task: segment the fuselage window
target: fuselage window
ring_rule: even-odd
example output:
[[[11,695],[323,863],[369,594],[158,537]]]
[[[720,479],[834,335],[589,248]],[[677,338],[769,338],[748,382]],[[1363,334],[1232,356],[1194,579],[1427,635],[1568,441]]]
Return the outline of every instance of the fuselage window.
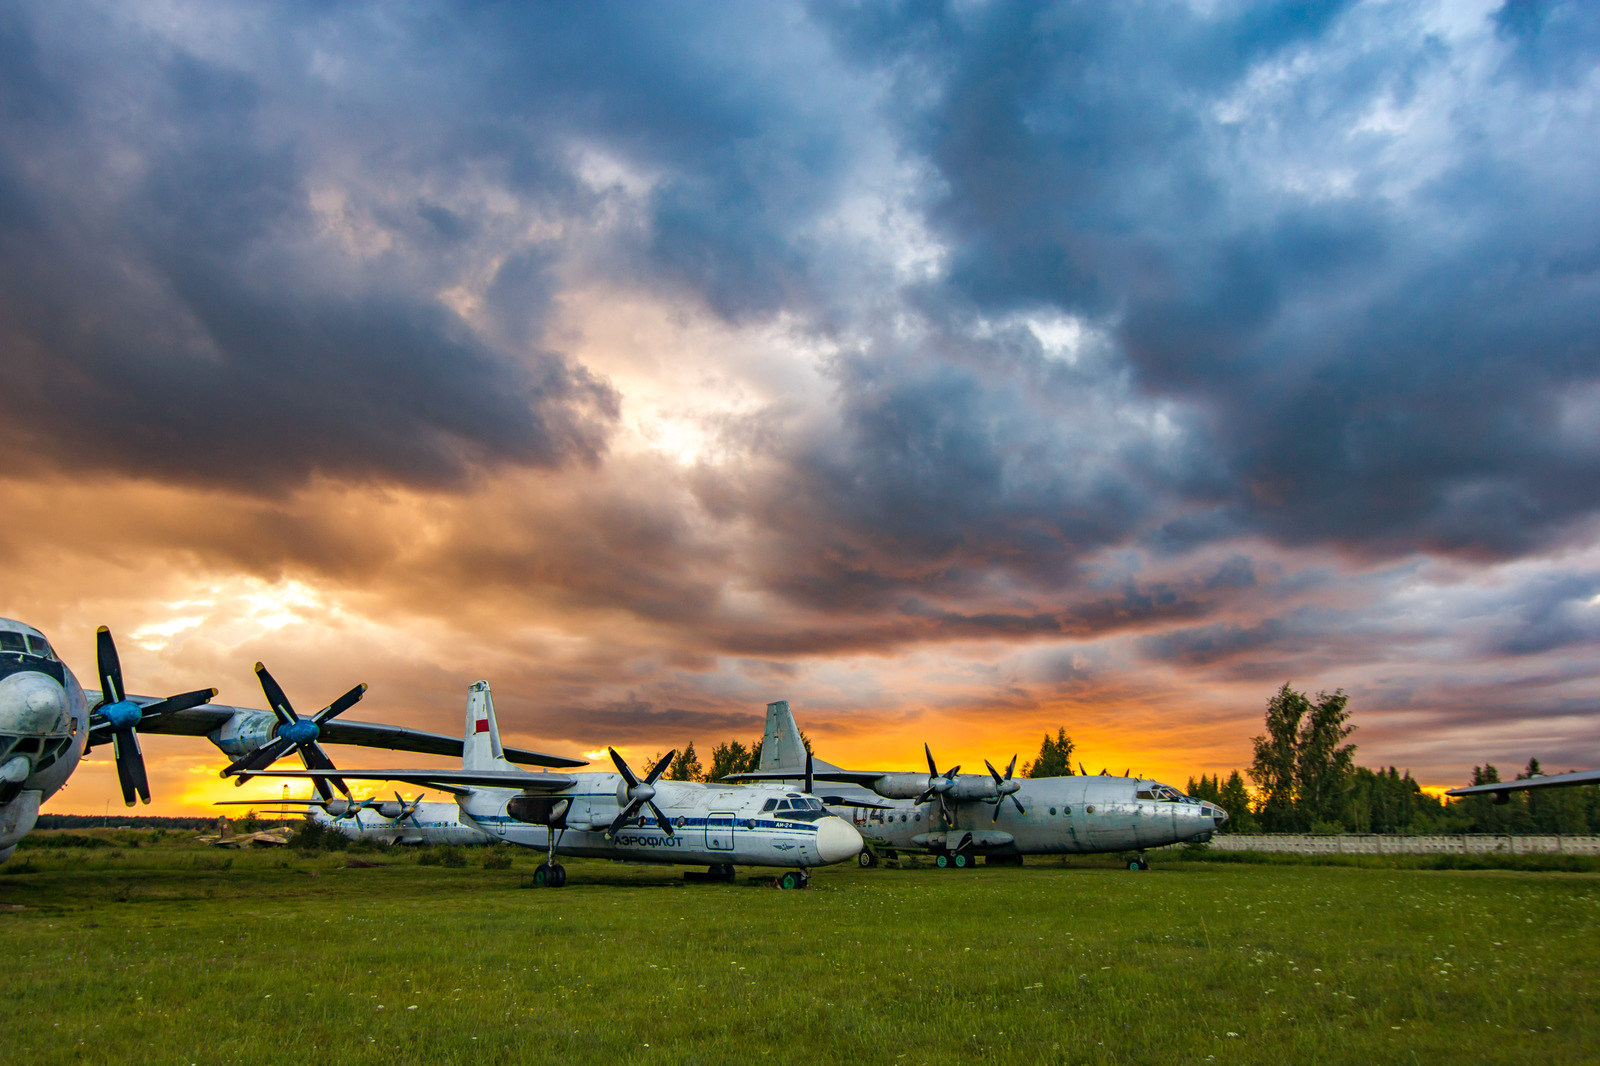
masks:
[[[1051,816],[1055,816],[1057,812],[1055,807],[1049,808],[1049,813]]]
[[[0,631],[0,651],[17,652],[24,652],[25,648],[22,634],[9,631]]]
[[[1063,815],[1071,815],[1071,807],[1063,807],[1062,810]]]

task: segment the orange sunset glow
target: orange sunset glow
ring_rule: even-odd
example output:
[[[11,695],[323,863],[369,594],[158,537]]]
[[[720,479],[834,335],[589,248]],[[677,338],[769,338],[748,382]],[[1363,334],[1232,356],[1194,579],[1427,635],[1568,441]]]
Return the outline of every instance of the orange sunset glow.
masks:
[[[759,738],[766,703],[785,698],[821,757],[849,768],[921,769],[925,742],[943,767],[1034,758],[1045,733],[1065,728],[1084,767],[1185,781],[1248,766],[1266,701],[1280,685],[1349,692],[1358,765],[1406,767],[1431,790],[1465,783],[1474,764],[1600,767],[1600,240],[1593,115],[1574,80],[1526,78],[1507,32],[1450,10],[1393,11],[1382,35],[1290,27],[1225,71],[1127,61],[1121,31],[1078,44],[1070,21],[1018,27],[974,4],[937,34],[877,23],[850,6],[734,11],[714,26],[657,12],[446,12],[447,33],[413,12],[305,14],[182,4],[96,8],[91,30],[47,6],[0,22],[0,43],[25,40],[1,77],[0,145],[0,615],[37,626],[92,689],[97,625],[115,633],[129,691],[156,696],[214,685],[221,703],[265,708],[251,664],[266,663],[304,714],[361,681],[372,687],[347,717],[458,734],[469,684],[488,679],[506,743],[584,759],[613,745],[637,766],[654,751]],[[202,738],[142,735],[156,815],[212,815],[217,799],[278,798],[279,784],[220,780],[227,758]],[[117,815],[123,804],[108,746],[93,751],[45,812]],[[334,746],[341,768],[433,765],[425,756]],[[1407,83],[1367,77],[1381,41],[1405,62]],[[994,46],[944,55],[951,33]]]

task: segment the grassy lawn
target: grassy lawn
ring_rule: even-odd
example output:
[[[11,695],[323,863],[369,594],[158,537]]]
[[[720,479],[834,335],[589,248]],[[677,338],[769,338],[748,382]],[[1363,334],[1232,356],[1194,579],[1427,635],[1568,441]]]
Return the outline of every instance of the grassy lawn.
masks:
[[[1141,875],[1099,861],[957,871],[836,868],[817,872],[808,891],[779,892],[755,883],[683,884],[677,870],[572,861],[567,889],[523,889],[537,857],[519,851],[511,869],[423,865],[414,853],[230,852],[174,843],[136,848],[28,849],[0,870],[1,1062],[613,1062],[931,1063],[992,1058],[1010,1063],[1599,1062],[1600,1050],[1600,875],[1162,861]]]

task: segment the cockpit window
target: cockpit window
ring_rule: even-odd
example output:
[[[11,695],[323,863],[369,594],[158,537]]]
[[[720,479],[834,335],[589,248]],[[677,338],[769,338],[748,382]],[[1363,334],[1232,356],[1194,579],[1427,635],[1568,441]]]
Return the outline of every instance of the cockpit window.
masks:
[[[770,797],[765,803],[762,809],[763,812],[768,812],[772,811],[776,808],[778,801]]]
[[[790,810],[793,806],[790,800],[785,799],[778,802],[776,810]]]
[[[22,634],[9,631],[0,631],[0,651],[15,652],[24,652],[25,648]]]
[[[1154,791],[1149,789],[1139,789],[1136,794],[1136,799],[1148,800],[1152,800],[1156,798]]]
[[[33,654],[48,658],[55,658],[47,641],[43,637],[28,635],[27,640],[29,651]]]

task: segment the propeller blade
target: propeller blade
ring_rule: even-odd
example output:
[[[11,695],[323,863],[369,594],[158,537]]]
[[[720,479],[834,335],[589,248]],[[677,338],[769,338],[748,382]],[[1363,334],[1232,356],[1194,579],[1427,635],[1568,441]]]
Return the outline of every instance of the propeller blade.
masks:
[[[1080,775],[1084,776],[1088,776],[1083,764],[1082,764],[1080,760]]]
[[[1019,813],[1025,815],[1026,811],[1020,801],[1014,793],[1009,797],[1016,807]]]
[[[998,797],[994,804],[995,810],[991,822],[992,824],[997,823],[999,814],[1003,807],[1004,797]]]
[[[675,836],[674,832],[670,822],[653,801],[647,801],[648,806],[654,815],[659,828],[669,836]]]
[[[117,771],[126,806],[135,806],[135,793],[147,805],[150,801],[148,782],[141,752],[134,729],[130,726],[119,730],[113,736]]]
[[[929,745],[925,742],[925,753],[929,770],[931,776],[937,777],[939,775],[934,758],[931,753]]]
[[[108,627],[102,626],[97,629],[96,637],[97,655],[97,666],[101,684],[101,705],[123,701],[125,697],[120,660],[112,637]]]
[[[324,708],[313,716],[313,721],[319,724],[328,721],[347,710],[361,700],[369,687],[363,683],[356,686],[341,696],[328,706]]]
[[[618,770],[619,774],[623,777],[630,789],[637,786],[639,781],[625,761],[613,748],[608,747],[607,751]]]
[[[986,758],[984,762],[996,785],[1000,785],[1004,780],[1000,774]]]
[[[928,789],[918,797],[916,803],[921,804],[927,802],[937,794],[933,789]]]
[[[322,748],[314,741],[299,746],[299,753],[306,770],[336,770],[335,766]],[[351,798],[350,792],[343,780],[334,777],[328,779],[347,798]]]
[[[283,725],[293,724],[299,719],[283,690],[268,671],[264,664],[259,661],[253,666],[270,707]]]
[[[293,742],[283,739],[275,739],[269,743],[253,750],[240,757],[223,770],[221,776],[226,777],[232,776],[240,771],[263,769],[269,766],[293,747]],[[237,783],[243,784],[242,777]]]
[[[808,751],[806,757],[804,781],[804,787],[803,791],[807,794],[814,794],[813,759],[812,753]]]
[[[163,700],[145,706],[141,709],[143,718],[148,718],[189,709],[207,703],[219,693],[214,687],[168,697]]]
[[[653,786],[677,755],[676,749],[668,752],[649,773],[645,780],[645,784]]]
[[[1012,759],[1008,765],[1008,768],[1005,774],[1005,779],[1010,780],[1012,779],[1018,756],[1014,754]]]
[[[949,770],[943,775],[947,780],[952,779],[959,774],[962,766],[958,765]]]
[[[644,801],[632,801],[625,807],[607,829],[606,834],[608,839],[612,837],[628,822],[634,817],[638,809]]]

